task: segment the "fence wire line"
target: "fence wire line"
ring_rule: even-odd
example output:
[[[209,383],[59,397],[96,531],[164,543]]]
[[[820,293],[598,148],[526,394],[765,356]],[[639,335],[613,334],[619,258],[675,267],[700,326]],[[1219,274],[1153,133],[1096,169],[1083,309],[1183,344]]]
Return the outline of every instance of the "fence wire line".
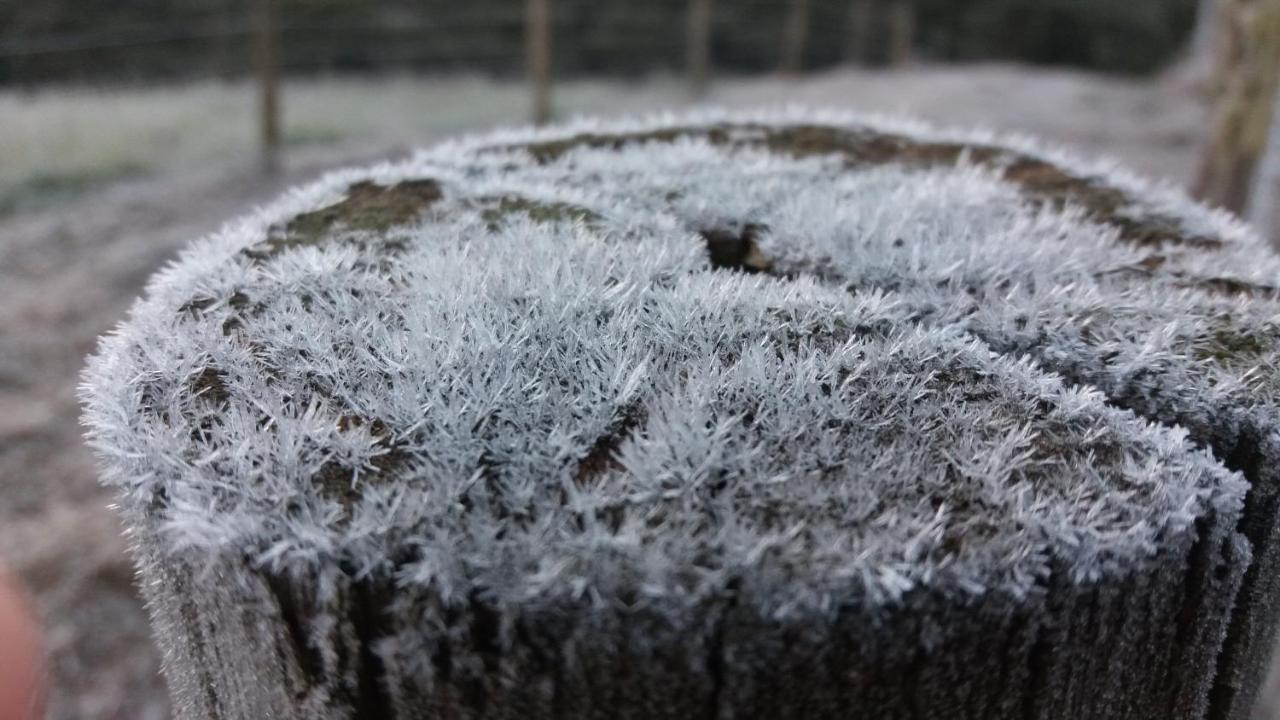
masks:
[[[238,38],[246,38],[253,34],[251,23],[246,20],[236,20],[215,26],[177,29],[154,29],[141,33],[112,33],[113,38],[97,33],[86,33],[71,35],[50,35],[0,39],[0,57],[17,57],[138,47],[196,40]],[[439,22],[286,23],[279,26],[280,34],[352,32],[379,32],[405,34],[424,32],[452,32],[471,30],[477,31],[522,25],[523,18],[516,17],[484,24]]]
[[[0,37],[0,58],[127,48],[187,41],[246,37],[252,34],[252,25],[245,14],[232,15],[203,14],[198,22],[179,25],[146,24],[108,32],[57,33],[6,38]],[[391,19],[334,23],[289,22],[283,18],[278,27],[280,33],[381,32],[406,34],[420,32],[484,31],[522,26],[527,19],[521,7],[515,7],[509,12],[491,13],[483,18],[474,17],[461,20],[415,20]],[[778,8],[777,0],[740,0],[734,8],[741,11],[757,8]],[[566,22],[558,18],[553,23],[557,31],[590,26],[590,22]],[[636,29],[659,30],[658,25],[634,22]],[[678,38],[672,36],[671,46],[679,45]],[[211,21],[210,17],[222,17]]]

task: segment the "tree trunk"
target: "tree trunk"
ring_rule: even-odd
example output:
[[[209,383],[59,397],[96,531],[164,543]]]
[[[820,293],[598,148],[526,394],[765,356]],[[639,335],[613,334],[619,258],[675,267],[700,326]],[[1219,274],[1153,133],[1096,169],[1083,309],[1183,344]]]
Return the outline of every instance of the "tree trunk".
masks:
[[[706,94],[710,77],[711,55],[710,47],[714,4],[713,0],[690,0],[687,27],[687,60],[691,95],[695,98],[703,98]]]
[[[526,22],[527,68],[532,94],[532,119],[535,124],[544,124],[550,121],[553,113],[552,100],[552,17],[551,0],[527,0],[526,10],[527,14]]]
[[[803,70],[805,51],[807,42],[810,11],[810,0],[790,0],[787,16],[784,23],[780,69],[785,74],[798,74]]]
[[[1203,155],[1195,192],[1200,199],[1239,214],[1246,213],[1259,162],[1265,150],[1275,104],[1277,85],[1280,80],[1280,0],[1220,0],[1216,77],[1213,85],[1216,93],[1209,138]]]
[[[269,173],[278,169],[281,136],[278,92],[279,86],[279,58],[275,0],[254,0],[252,21],[254,40],[254,64],[258,85],[259,139],[262,166]]]

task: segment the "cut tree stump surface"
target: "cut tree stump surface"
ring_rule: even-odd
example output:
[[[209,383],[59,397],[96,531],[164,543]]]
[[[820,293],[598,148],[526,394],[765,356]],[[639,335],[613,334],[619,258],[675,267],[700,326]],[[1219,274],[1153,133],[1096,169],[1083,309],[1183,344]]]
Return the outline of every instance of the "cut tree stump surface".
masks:
[[[1280,454],[1280,260],[1238,222],[1112,168],[1012,140],[888,121],[797,112],[751,115],[702,115],[496,134],[447,144],[399,164],[336,173],[193,245],[165,271],[89,364],[83,389],[89,435],[129,526],[179,715],[188,720],[283,718],[1247,718],[1274,639]]]

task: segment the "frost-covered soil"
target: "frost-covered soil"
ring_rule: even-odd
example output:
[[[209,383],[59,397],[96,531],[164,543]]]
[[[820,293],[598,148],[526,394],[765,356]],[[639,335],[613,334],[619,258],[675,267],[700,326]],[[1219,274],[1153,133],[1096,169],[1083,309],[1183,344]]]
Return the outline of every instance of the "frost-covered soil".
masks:
[[[280,178],[261,178],[250,169],[247,89],[219,86],[113,95],[88,93],[28,97],[0,96],[1,196],[17,198],[0,222],[0,410],[0,557],[29,583],[45,616],[54,689],[51,718],[165,718],[169,714],[157,663],[115,518],[104,508],[109,498],[96,484],[92,461],[80,440],[74,391],[77,375],[96,338],[119,320],[147,277],[185,242],[329,167],[393,155],[466,127],[518,120],[526,98],[522,87],[473,81],[317,81],[295,86],[288,169]],[[947,125],[980,125],[1033,133],[1089,154],[1112,155],[1144,173],[1183,182],[1192,173],[1202,109],[1189,82],[1177,76],[1147,85],[1002,66],[923,68],[891,73],[836,72],[804,80],[737,81],[723,85],[712,100],[727,107],[786,102],[915,113]],[[564,91],[567,106],[586,111],[646,111],[682,103],[678,84],[660,80],[638,86],[576,85]],[[42,199],[40,172],[53,167],[59,178],[121,178],[75,188],[74,198]],[[1258,717],[1280,717],[1265,708]]]

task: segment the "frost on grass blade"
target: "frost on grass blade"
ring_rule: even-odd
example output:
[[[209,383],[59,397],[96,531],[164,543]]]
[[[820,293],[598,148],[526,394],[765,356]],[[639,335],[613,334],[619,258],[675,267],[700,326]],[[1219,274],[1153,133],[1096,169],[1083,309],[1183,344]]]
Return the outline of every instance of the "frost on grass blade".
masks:
[[[338,173],[197,244],[154,280],[128,320],[89,363],[83,391],[90,435],[135,534],[170,680],[187,717],[693,716],[898,716],[918,707],[953,707],[955,717],[1236,717],[1249,704],[1274,626],[1276,463],[1276,258],[1235,222],[1115,170],[1015,141],[872,119],[792,113],[679,117],[506,133],[456,141],[397,165]]]

